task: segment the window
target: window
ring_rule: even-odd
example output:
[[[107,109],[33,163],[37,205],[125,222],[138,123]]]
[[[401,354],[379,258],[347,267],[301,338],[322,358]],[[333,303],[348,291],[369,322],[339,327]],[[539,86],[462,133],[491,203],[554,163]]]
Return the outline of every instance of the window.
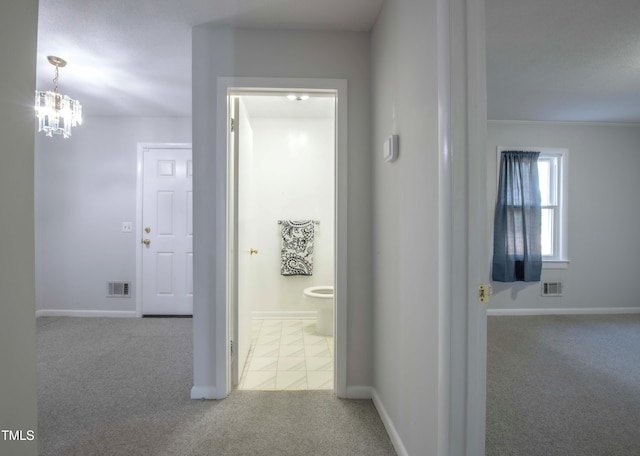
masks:
[[[545,148],[499,147],[498,152],[498,162],[502,150],[539,151],[538,168],[541,198],[541,240],[544,268],[565,267],[568,262],[567,253],[567,199],[568,149],[554,148]]]

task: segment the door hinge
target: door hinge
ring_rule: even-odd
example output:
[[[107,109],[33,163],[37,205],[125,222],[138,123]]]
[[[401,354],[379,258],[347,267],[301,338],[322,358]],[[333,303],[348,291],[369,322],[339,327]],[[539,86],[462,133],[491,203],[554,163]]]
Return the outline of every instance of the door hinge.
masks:
[[[233,347],[233,340],[231,340],[230,343],[230,353],[232,357],[234,352]]]
[[[236,119],[232,118],[230,120],[230,131],[233,132],[235,131],[235,120]]]
[[[492,293],[491,285],[487,284],[480,284],[478,287],[478,301],[483,303],[488,302],[490,301],[491,291]]]

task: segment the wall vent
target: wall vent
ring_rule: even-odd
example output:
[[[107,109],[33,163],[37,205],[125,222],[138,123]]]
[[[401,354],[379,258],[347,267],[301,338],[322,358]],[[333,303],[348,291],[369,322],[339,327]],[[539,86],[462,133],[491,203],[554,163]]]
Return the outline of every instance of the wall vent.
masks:
[[[107,282],[107,297],[130,297],[130,282]]]
[[[542,282],[542,296],[562,296],[563,292],[563,282]]]

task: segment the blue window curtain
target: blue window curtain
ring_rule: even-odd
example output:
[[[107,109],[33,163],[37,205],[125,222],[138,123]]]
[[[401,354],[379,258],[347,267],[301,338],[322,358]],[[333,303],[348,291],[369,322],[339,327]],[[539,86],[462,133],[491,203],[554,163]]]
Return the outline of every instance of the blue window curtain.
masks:
[[[541,242],[541,202],[537,162],[540,152],[503,151],[501,157],[499,184],[495,211],[492,277],[494,281],[505,282],[535,282],[540,281],[542,265]]]

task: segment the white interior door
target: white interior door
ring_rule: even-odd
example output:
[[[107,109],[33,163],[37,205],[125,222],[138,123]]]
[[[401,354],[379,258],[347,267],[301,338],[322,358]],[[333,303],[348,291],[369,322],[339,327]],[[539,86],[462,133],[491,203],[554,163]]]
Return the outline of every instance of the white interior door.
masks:
[[[237,375],[234,370],[234,383],[238,383],[250,349],[252,336],[251,327],[253,304],[259,297],[256,290],[255,263],[259,260],[260,246],[256,244],[255,227],[255,194],[252,190],[253,172],[253,133],[247,112],[240,98],[234,98],[234,149],[235,163],[237,167],[237,179],[243,183],[236,186],[237,210],[237,289],[235,313],[235,324],[237,363]]]
[[[193,315],[193,277],[192,170],[192,148],[175,148],[149,148],[143,150],[143,163],[142,256],[142,315]]]

